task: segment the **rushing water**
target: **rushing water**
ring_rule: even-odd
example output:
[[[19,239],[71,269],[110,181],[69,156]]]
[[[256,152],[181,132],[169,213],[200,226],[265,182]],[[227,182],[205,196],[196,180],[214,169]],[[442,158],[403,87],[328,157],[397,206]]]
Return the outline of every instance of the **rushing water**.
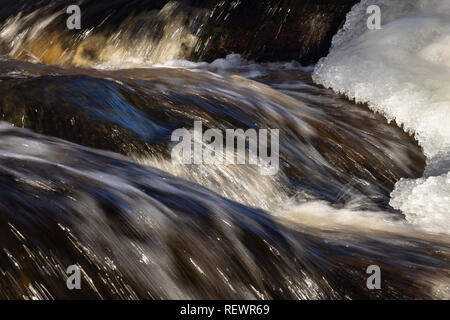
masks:
[[[363,29],[365,0],[351,10],[344,29],[335,36],[330,54],[315,66],[305,67],[296,62],[254,63],[235,53],[208,63],[184,60],[183,50],[198,43],[195,38],[212,9],[171,2],[151,12],[149,21],[139,26],[137,17],[122,9],[119,31],[111,31],[108,22],[96,27],[103,31],[77,38],[50,32],[63,14],[61,3],[46,5],[34,1],[3,11],[0,32],[3,55],[0,62],[0,178],[0,297],[26,299],[74,298],[173,299],[229,298],[270,299],[450,298],[450,266],[448,149],[449,73],[448,64],[450,8],[445,0],[377,2],[389,14],[377,36]],[[178,128],[192,129],[194,121],[202,121],[204,129],[280,129],[280,170],[275,176],[262,176],[257,165],[175,165],[171,160],[171,133]],[[82,270],[82,291],[66,289],[66,268],[76,263]],[[371,265],[381,266],[383,290],[368,290],[366,268]],[[402,124],[402,128],[387,122],[385,116]],[[144,30],[163,30],[157,37]]]

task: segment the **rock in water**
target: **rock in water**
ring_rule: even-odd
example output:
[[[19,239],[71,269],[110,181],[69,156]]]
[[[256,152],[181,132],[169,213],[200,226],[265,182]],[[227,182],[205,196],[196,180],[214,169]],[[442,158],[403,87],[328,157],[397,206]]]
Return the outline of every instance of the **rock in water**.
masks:
[[[248,0],[246,1],[226,1],[216,5],[211,16],[206,25],[202,30],[194,57],[200,60],[213,60],[232,52],[242,54],[248,58],[260,61],[275,61],[296,60],[304,64],[313,64],[320,58],[327,55],[333,37],[345,21],[346,13],[359,1],[355,0],[285,0],[281,1],[267,0]]]

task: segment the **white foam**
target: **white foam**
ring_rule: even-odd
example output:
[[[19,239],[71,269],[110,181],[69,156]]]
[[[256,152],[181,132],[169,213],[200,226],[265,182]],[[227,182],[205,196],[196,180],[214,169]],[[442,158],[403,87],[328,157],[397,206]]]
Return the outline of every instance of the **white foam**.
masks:
[[[403,211],[408,221],[434,232],[450,232],[450,226],[450,124],[450,0],[362,0],[349,14],[344,28],[334,37],[333,46],[329,55],[318,63],[313,75],[314,81],[360,102],[368,102],[371,108],[383,114],[390,120],[394,120],[410,132],[414,132],[428,159],[428,167],[422,180],[400,180],[392,194],[391,206]],[[367,7],[375,4],[381,8],[382,30],[369,30],[367,26]]]
[[[131,58],[127,60],[119,59],[113,59],[94,66],[94,68],[102,70],[115,70],[135,68],[166,68],[185,69],[193,71],[203,71],[212,73],[223,76],[232,76],[237,75],[249,79],[257,79],[268,75],[270,71],[286,70],[293,71],[299,71],[303,73],[312,73],[314,66],[301,66],[297,61],[285,62],[257,63],[246,59],[239,54],[230,54],[223,58],[217,59],[209,63],[204,61],[195,62],[181,59],[168,60],[164,62],[155,63],[136,57]]]
[[[345,208],[335,208],[331,206],[326,202],[322,201],[308,199],[308,201],[301,202],[297,201],[285,201],[286,204],[272,214],[286,220],[306,226],[310,226],[324,230],[334,230],[347,231],[354,230],[366,234],[370,232],[386,232],[397,233],[412,235],[419,235],[421,230],[402,221],[394,214],[382,211],[376,211],[358,210],[358,200],[353,203],[349,203]]]
[[[240,165],[180,165],[174,164],[171,160],[149,157],[142,158],[135,156],[133,158],[139,163],[164,171],[181,178],[201,185],[211,190],[228,199],[257,208],[268,210],[276,208],[289,199],[282,186],[282,180],[287,179],[280,171],[277,176],[265,176],[260,174],[260,168],[255,165],[248,165],[244,166]]]

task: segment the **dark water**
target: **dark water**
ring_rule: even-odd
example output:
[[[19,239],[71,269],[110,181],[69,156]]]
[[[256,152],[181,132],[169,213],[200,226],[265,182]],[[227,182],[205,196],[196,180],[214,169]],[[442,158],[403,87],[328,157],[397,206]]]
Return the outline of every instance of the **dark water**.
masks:
[[[0,155],[0,297],[14,299],[86,298],[159,299],[171,298],[280,299],[449,298],[450,239],[445,235],[425,233],[405,222],[403,215],[389,207],[389,196],[396,182],[403,177],[417,178],[423,174],[425,159],[415,140],[379,115],[328,90],[313,84],[309,69],[296,63],[250,63],[236,55],[211,63],[191,63],[187,69],[150,65],[178,57],[177,39],[161,37],[145,41],[126,28],[114,37],[122,46],[97,38],[92,42],[104,49],[110,44],[113,51],[96,53],[82,63],[74,63],[86,55],[62,49],[61,45],[80,47],[81,43],[52,41],[50,36],[33,38],[33,31],[60,3],[48,6],[37,2],[34,8],[30,3],[1,12],[4,18],[0,36],[4,42],[4,52],[0,64]],[[170,161],[171,135],[176,128],[192,128],[194,121],[202,121],[205,129],[256,129],[275,128],[280,130],[280,170],[276,176],[261,176],[257,166],[177,166]],[[135,19],[127,20],[127,6],[123,7],[121,18],[138,30],[158,30],[167,25],[169,35],[177,25],[174,15],[184,19],[181,34],[195,25],[186,24],[186,14],[204,18],[208,8],[190,4],[188,14],[184,5],[165,8],[174,25],[164,21],[140,28]],[[383,291],[369,291],[366,286],[366,267],[377,264],[383,271]],[[83,290],[68,291],[66,268],[74,263],[81,267],[83,277]],[[22,11],[23,15],[14,22],[11,17]],[[159,9],[151,13],[161,18],[164,14]],[[131,60],[124,47],[138,59]]]

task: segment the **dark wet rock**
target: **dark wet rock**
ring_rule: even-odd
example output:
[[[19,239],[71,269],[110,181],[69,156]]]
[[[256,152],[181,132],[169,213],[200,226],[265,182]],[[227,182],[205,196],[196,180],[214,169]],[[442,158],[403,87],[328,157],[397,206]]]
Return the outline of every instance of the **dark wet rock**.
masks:
[[[67,15],[64,10],[75,1],[61,1],[23,2],[15,3],[0,10],[0,17],[4,21],[15,16],[20,12],[28,18],[19,19],[17,26],[22,35],[21,39],[3,38],[2,51],[22,60],[37,60],[49,64],[90,66],[105,62],[120,56],[124,59],[131,57],[152,63],[174,59],[211,60],[222,58],[231,53],[238,53],[249,59],[260,61],[275,61],[296,60],[304,64],[310,64],[327,55],[333,36],[344,23],[346,14],[358,0],[260,0],[230,1],[208,0],[173,1],[161,0],[157,1],[125,0],[101,1],[91,0],[81,2],[82,19],[81,30],[68,30],[66,26]],[[43,17],[49,19],[37,34],[31,31],[36,26],[42,24]],[[10,46],[14,42],[14,49]]]
[[[19,127],[30,128],[37,132],[58,137],[87,146],[114,151],[125,154],[144,154],[158,151],[156,147],[150,148],[148,143],[156,144],[161,141],[161,136],[169,135],[171,125],[160,126],[134,107],[129,99],[132,95],[131,90],[113,81],[94,78],[82,75],[69,77],[61,76],[53,76],[33,77],[26,79],[4,79],[0,84],[0,115],[2,120],[7,121]]]

